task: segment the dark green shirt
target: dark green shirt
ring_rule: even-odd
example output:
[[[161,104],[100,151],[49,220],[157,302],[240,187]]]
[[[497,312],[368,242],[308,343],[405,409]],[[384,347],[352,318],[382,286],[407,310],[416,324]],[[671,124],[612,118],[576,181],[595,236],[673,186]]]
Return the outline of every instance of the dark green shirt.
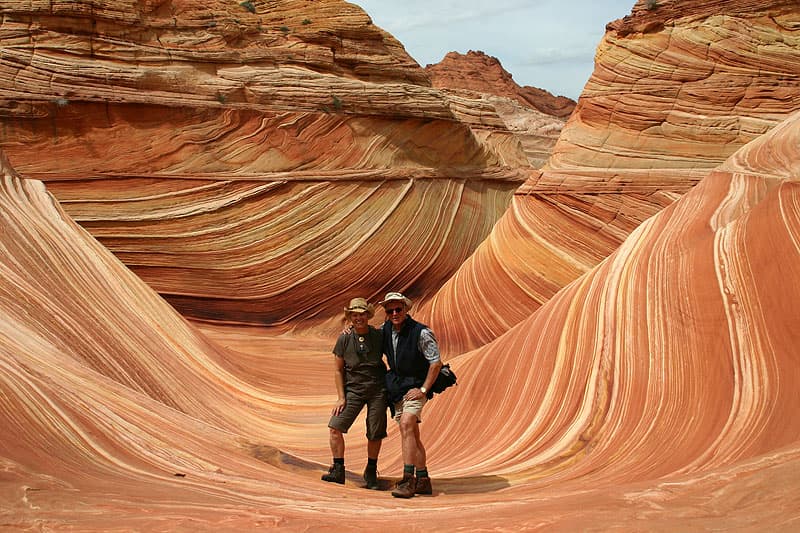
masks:
[[[361,395],[373,393],[385,388],[385,380],[386,368],[382,358],[383,335],[381,331],[369,325],[369,331],[363,335],[357,334],[354,330],[349,333],[340,335],[333,350],[335,356],[344,358],[345,364],[345,391]]]

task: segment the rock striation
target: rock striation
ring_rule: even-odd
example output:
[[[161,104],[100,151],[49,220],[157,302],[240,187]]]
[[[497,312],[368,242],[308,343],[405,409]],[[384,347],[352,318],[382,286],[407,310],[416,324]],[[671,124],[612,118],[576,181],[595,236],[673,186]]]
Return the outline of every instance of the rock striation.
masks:
[[[638,2],[628,18],[611,23],[596,53],[596,66],[546,165],[517,190],[511,206],[485,242],[437,295],[426,318],[452,342],[454,352],[475,348],[495,338],[550,299],[557,291],[608,256],[635,228],[696,185],[703,176],[743,146],[764,134],[800,107],[800,43],[797,39],[797,6],[786,2],[727,2],[723,11],[717,4],[663,1],[651,10],[646,2]],[[497,309],[487,313],[470,306],[474,293],[499,304]],[[461,338],[452,331],[455,308],[459,319],[474,324],[474,331]],[[489,276],[492,284],[479,282]]]
[[[428,77],[395,39],[373,25],[361,8],[337,0],[240,3],[230,2],[97,2],[3,7],[0,114],[5,118],[0,144],[23,176],[43,180],[71,216],[186,315],[205,320],[266,325],[331,316],[353,289],[375,298],[392,284],[420,297],[431,293],[474,251],[506,208],[513,192],[531,174],[518,135],[507,128],[490,101],[445,94],[431,86]],[[371,259],[387,248],[381,265]],[[398,237],[403,246],[386,246]]]
[[[711,2],[639,2],[628,19],[613,23],[599,50],[597,68],[545,168],[532,170],[500,109],[488,98],[462,98],[408,77],[401,48],[389,37],[357,50],[394,73],[377,74],[352,62],[280,67],[241,62],[250,87],[264,88],[263,79],[297,73],[245,106],[222,101],[200,84],[121,91],[110,71],[133,77],[149,53],[161,58],[153,72],[205,74],[209,57],[163,61],[198,31],[188,21],[256,16],[258,23],[310,26],[328,18],[344,42],[376,31],[362,12],[342,2],[86,2],[1,7],[3,122],[0,157],[0,521],[10,529],[165,530],[408,531],[410,520],[433,530],[792,530],[800,505],[800,368],[796,357],[800,266],[800,116],[794,93],[797,8],[785,2],[728,1],[723,8]],[[330,457],[325,427],[335,395],[329,355],[345,303],[353,294],[374,297],[388,288],[406,291],[416,299],[415,317],[432,324],[460,383],[430,403],[422,425],[435,496],[401,501],[358,487],[366,446],[355,427],[348,438],[346,486],[319,482]],[[385,480],[398,478],[402,465],[397,429],[392,427],[380,457]],[[708,81],[670,84],[680,75],[674,55],[708,65]],[[211,53],[254,53],[263,39],[244,36]],[[90,60],[112,30],[112,42],[130,60]],[[59,75],[72,80],[69,98],[53,95]],[[336,95],[344,109],[311,109]],[[688,107],[709,82],[702,108]],[[691,125],[647,124],[647,116]],[[693,42],[724,53],[703,56]],[[330,91],[348,84],[361,88],[349,94]],[[759,106],[747,99],[755,89],[762,95]]]
[[[800,450],[800,429],[789,413],[798,407],[794,323],[799,317],[794,300],[799,294],[785,282],[798,276],[800,209],[799,164],[793,148],[800,139],[800,113],[795,113],[768,133],[740,149],[679,200],[635,228],[618,249],[494,341],[455,360],[468,377],[457,398],[442,396],[449,428],[457,424],[455,412],[464,413],[464,432],[441,438],[441,442],[459,442],[477,430],[465,420],[487,400],[499,411],[480,428],[481,451],[461,451],[462,475],[490,470],[547,491],[593,490],[607,483],[613,494],[619,480],[632,484],[613,497],[621,514],[605,523],[601,528],[632,527],[625,519],[646,516],[646,529],[737,527],[759,529],[751,512],[769,522],[780,521],[777,501],[795,502],[796,481],[790,481]],[[743,508],[736,502],[753,497],[753,490],[765,490],[774,500]],[[581,529],[591,512],[581,511],[558,526]]]

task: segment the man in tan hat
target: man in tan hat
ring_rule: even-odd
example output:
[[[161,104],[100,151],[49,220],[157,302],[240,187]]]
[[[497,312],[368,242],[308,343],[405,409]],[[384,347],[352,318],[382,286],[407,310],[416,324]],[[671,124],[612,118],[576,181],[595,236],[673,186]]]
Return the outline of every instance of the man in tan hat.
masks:
[[[413,303],[399,292],[389,292],[381,303],[385,310],[387,319],[383,326],[383,349],[389,365],[389,374],[387,378],[387,393],[394,410],[395,418],[399,425],[404,466],[403,477],[391,495],[409,499],[416,494],[432,494],[432,487],[426,464],[426,451],[421,440],[419,425],[423,408],[432,395],[430,391],[442,366],[437,342],[433,333],[427,326],[414,320],[408,313]]]
[[[369,325],[368,321],[374,316],[374,307],[363,298],[354,298],[344,310],[345,318],[352,323],[352,328],[339,336],[333,350],[335,371],[334,376],[338,399],[329,422],[329,436],[333,462],[328,473],[322,476],[323,481],[345,484],[345,470],[344,461],[345,443],[343,434],[347,432],[365,405],[367,406],[366,428],[368,461],[363,475],[368,489],[378,489],[377,462],[383,438],[387,436],[387,406],[385,382],[386,367],[382,357],[383,341],[382,332]]]

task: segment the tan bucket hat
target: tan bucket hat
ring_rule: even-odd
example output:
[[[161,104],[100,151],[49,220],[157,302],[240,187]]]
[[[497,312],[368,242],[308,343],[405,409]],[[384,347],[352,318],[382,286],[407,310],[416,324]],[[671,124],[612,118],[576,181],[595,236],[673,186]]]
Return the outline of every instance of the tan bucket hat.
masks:
[[[400,301],[404,302],[407,311],[411,309],[413,304],[412,301],[399,292],[388,292],[385,297],[379,304],[386,307],[386,303],[393,301]]]
[[[344,314],[346,319],[350,319],[349,315],[353,312],[366,312],[369,319],[371,319],[374,315],[374,306],[368,303],[366,299],[362,298],[353,298],[350,302],[349,306],[344,309]]]

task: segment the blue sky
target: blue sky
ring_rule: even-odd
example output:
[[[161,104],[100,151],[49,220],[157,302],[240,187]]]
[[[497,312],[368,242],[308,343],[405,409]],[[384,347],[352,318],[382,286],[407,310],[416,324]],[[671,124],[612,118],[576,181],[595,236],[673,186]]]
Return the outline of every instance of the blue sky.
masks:
[[[405,47],[408,53],[422,66],[440,61],[450,51],[465,53],[471,50],[481,51],[498,59],[518,84],[538,87],[576,100],[593,70],[594,52],[605,31],[606,23],[629,14],[636,0],[348,0],[363,8],[377,25],[395,36]]]

